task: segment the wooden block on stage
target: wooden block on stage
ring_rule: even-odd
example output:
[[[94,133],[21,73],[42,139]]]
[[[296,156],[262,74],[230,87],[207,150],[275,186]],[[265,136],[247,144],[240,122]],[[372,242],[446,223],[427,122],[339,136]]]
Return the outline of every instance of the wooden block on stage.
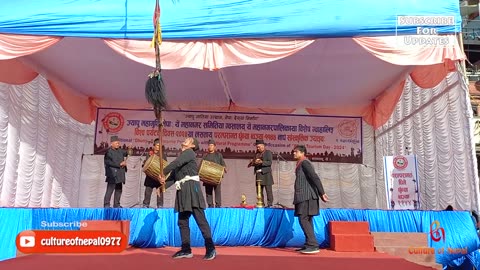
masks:
[[[428,233],[413,233],[391,232],[373,232],[371,233],[374,237],[374,241],[375,247],[384,247],[384,246],[388,247],[392,246],[415,247],[429,247],[428,238]]]
[[[330,236],[340,234],[368,234],[370,233],[369,224],[368,222],[364,222],[338,221],[330,221],[329,224]]]
[[[334,251],[345,252],[375,252],[374,244],[374,240],[372,234],[335,234],[331,236],[331,247]]]
[[[87,226],[81,226],[79,230],[99,231],[119,231],[126,235],[127,240],[127,244],[129,242],[130,228],[130,220],[82,220],[81,222]]]

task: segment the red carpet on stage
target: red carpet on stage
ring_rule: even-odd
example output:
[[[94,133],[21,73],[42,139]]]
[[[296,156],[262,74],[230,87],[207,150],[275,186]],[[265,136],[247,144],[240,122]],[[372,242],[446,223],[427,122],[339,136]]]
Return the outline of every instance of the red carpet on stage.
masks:
[[[119,270],[146,269],[152,267],[156,269],[181,270],[188,269],[203,270],[217,270],[276,269],[308,269],[355,270],[361,269],[372,270],[381,270],[385,269],[394,270],[429,270],[434,268],[418,265],[401,258],[382,253],[372,252],[336,252],[331,250],[323,249],[318,254],[308,255],[299,254],[292,249],[249,247],[217,247],[217,259],[208,262],[202,259],[205,252],[204,248],[193,248],[194,258],[188,259],[172,259],[171,255],[179,249],[168,247],[167,248],[147,249],[130,248],[119,254],[38,254],[28,255],[0,262],[0,269],[17,270],[31,269],[44,270],[55,268],[60,269],[78,270],[89,269],[100,269],[104,270],[111,269]]]

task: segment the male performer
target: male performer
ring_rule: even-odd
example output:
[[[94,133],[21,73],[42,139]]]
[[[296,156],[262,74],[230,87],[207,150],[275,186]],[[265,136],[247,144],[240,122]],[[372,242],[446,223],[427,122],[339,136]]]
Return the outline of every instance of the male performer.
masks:
[[[307,150],[305,146],[301,145],[297,145],[293,151],[293,155],[297,162],[295,173],[296,177],[294,187],[294,199],[293,203],[295,207],[294,215],[298,217],[300,225],[304,233],[306,240],[304,247],[296,250],[304,254],[311,254],[319,252],[319,246],[314,232],[313,221],[313,217],[319,214],[319,197],[322,201],[327,202],[328,198],[324,191],[322,184],[319,177],[315,171],[311,162],[306,157]]]
[[[120,202],[122,191],[123,184],[125,184],[126,177],[125,176],[127,170],[126,163],[127,151],[120,148],[120,142],[118,136],[111,136],[111,147],[107,151],[104,156],[105,175],[106,177],[107,187],[106,192],[104,198],[104,207],[109,208],[110,206],[110,202],[113,191],[115,191],[114,198],[114,208],[121,208]]]
[[[211,233],[211,229],[209,224],[206,219],[204,211],[206,207],[200,183],[198,172],[198,167],[196,161],[196,155],[195,151],[199,151],[199,144],[197,139],[193,138],[186,138],[181,147],[181,154],[164,169],[164,175],[171,173],[167,182],[175,181],[175,186],[177,190],[175,202],[175,212],[178,212],[178,224],[182,241],[181,250],[174,254],[172,258],[192,258],[193,256],[190,244],[190,234],[189,219],[192,214],[203,236],[205,243],[206,253],[203,260],[213,260],[216,256],[216,252]],[[166,183],[166,178],[159,176],[161,183]]]
[[[211,185],[213,184],[204,183],[207,203],[209,208],[217,207],[217,208],[221,207],[221,183],[218,183],[218,185]],[[208,153],[202,159],[205,160],[216,163],[224,167],[224,171],[226,174],[226,166],[222,154],[216,151],[216,145],[214,140],[210,139],[208,142]],[[213,203],[213,191],[215,191],[215,206]]]
[[[145,191],[143,205],[144,208],[149,208],[152,192],[155,188],[156,189],[160,188],[160,183],[158,179],[159,178],[153,178],[146,175],[144,184],[145,188]],[[164,197],[163,192],[158,192],[158,189],[156,193],[157,195],[157,208],[162,208],[164,203]],[[153,155],[158,155],[158,154],[160,150],[160,143],[158,138],[154,140]],[[166,162],[167,158],[165,151],[164,146],[162,146],[162,154],[164,161],[165,159]]]
[[[260,184],[262,189],[262,199],[264,202],[264,190],[266,190],[267,200],[267,207],[272,207],[273,203],[273,191],[272,187],[274,183],[272,173],[272,168],[271,168],[273,156],[271,151],[265,149],[265,142],[262,140],[256,140],[255,144],[257,149],[255,157],[248,165],[248,167],[254,166],[254,173],[256,177],[255,181],[256,180],[261,180]]]

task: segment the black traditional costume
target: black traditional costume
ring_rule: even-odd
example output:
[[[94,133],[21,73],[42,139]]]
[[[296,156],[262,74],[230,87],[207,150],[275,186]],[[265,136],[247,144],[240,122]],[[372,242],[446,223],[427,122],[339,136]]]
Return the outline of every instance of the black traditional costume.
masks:
[[[198,173],[198,166],[196,162],[196,154],[193,149],[186,149],[173,161],[163,170],[165,176],[171,173],[166,182],[174,181],[174,185],[177,190],[176,194],[174,211],[178,213],[178,224],[182,240],[181,250],[174,255],[174,258],[190,258],[193,256],[190,244],[190,234],[189,219],[192,213],[205,241],[206,253],[204,259],[211,259],[215,258],[215,248],[211,233],[211,229],[205,216],[204,210],[206,206],[202,191]],[[198,150],[198,142],[195,138],[194,142],[195,146],[195,150]]]
[[[151,196],[154,189],[159,188],[161,187],[159,180],[146,175],[144,183],[145,189],[143,204],[143,207],[148,208],[149,208],[151,199]],[[162,192],[157,192],[157,208],[162,208],[164,203],[164,193]],[[164,161],[165,160],[167,160],[166,152],[162,151]],[[154,145],[158,143],[158,139],[154,141]],[[157,155],[157,153],[152,153],[153,155]],[[151,157],[151,155],[148,156]]]
[[[274,183],[271,165],[272,167],[273,155],[270,150],[265,150],[262,152],[257,152],[254,159],[261,159],[263,163],[259,164],[255,164],[251,163],[254,167],[254,173],[256,177],[255,181],[260,180],[260,184],[262,189],[262,199],[265,198],[264,193],[266,190],[267,200],[267,207],[271,207],[273,204],[273,185]],[[263,140],[256,140],[255,145],[261,144],[265,144]]]
[[[221,183],[216,184],[218,185],[213,185],[208,183],[204,183],[207,203],[208,207],[212,208],[213,207],[221,207]],[[221,153],[216,151],[212,153],[207,153],[203,158],[203,160],[209,161],[220,165],[224,167],[226,166],[225,162]],[[209,140],[208,144],[215,144],[214,140]],[[214,205],[213,198],[213,192],[215,192],[215,203]]]
[[[318,249],[318,242],[315,235],[313,227],[313,216],[319,215],[319,200],[325,193],[319,177],[315,171],[311,162],[307,159],[299,160],[295,171],[296,177],[294,187],[294,198],[293,203],[295,207],[294,215],[298,217],[300,225],[304,233],[306,240],[305,247],[299,251],[306,251],[303,253],[316,252]]]
[[[120,165],[125,159],[128,155],[126,150],[119,148],[114,150],[111,146],[107,151],[104,156],[105,176],[106,176],[107,188],[104,198],[104,207],[110,207],[110,202],[112,194],[115,190],[114,199],[114,207],[120,207],[120,201],[122,192],[123,184],[125,184],[126,178],[125,174],[127,170],[126,166],[122,166]],[[113,135],[110,142],[118,141],[118,137]]]

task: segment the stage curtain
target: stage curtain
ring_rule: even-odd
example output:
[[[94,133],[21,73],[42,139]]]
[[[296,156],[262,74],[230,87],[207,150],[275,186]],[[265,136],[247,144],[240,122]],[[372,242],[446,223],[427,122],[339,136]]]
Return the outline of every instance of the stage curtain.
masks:
[[[61,107],[53,95],[45,78],[38,76],[35,80],[23,85],[12,85],[0,83],[0,207],[74,207],[78,201],[79,180],[82,156],[86,138],[94,135],[94,126],[79,123],[71,118]]]
[[[63,38],[59,37],[48,36],[26,35],[3,34],[0,34],[0,60],[11,59],[27,55],[33,54],[37,52],[47,48],[55,44]]]
[[[274,40],[262,39],[229,39],[225,40],[173,41],[163,41],[160,47],[161,57],[161,64],[163,69],[192,68],[210,70],[215,70],[231,66],[236,66],[254,64],[260,64],[278,60],[291,55],[301,50],[314,42],[316,40],[278,39]],[[119,39],[104,39],[105,43],[116,52],[134,61],[153,67],[155,67],[155,53],[151,45],[151,41],[147,40]]]
[[[446,78],[433,88],[424,89],[415,84],[412,78],[407,78],[403,93],[391,116],[385,125],[375,131],[376,150],[377,184],[378,194],[385,194],[385,184],[383,172],[383,156],[415,154],[418,160],[420,201],[422,209],[444,209],[451,204],[455,209],[478,210],[479,194],[478,174],[473,135],[473,130],[470,122],[472,111],[468,96],[468,86],[464,79],[459,66],[457,71],[449,73]],[[379,195],[379,207],[386,207],[385,195]]]
[[[37,77],[38,73],[30,67],[25,64],[17,59],[11,59],[7,60],[0,60],[0,82],[17,85],[28,83]]]

